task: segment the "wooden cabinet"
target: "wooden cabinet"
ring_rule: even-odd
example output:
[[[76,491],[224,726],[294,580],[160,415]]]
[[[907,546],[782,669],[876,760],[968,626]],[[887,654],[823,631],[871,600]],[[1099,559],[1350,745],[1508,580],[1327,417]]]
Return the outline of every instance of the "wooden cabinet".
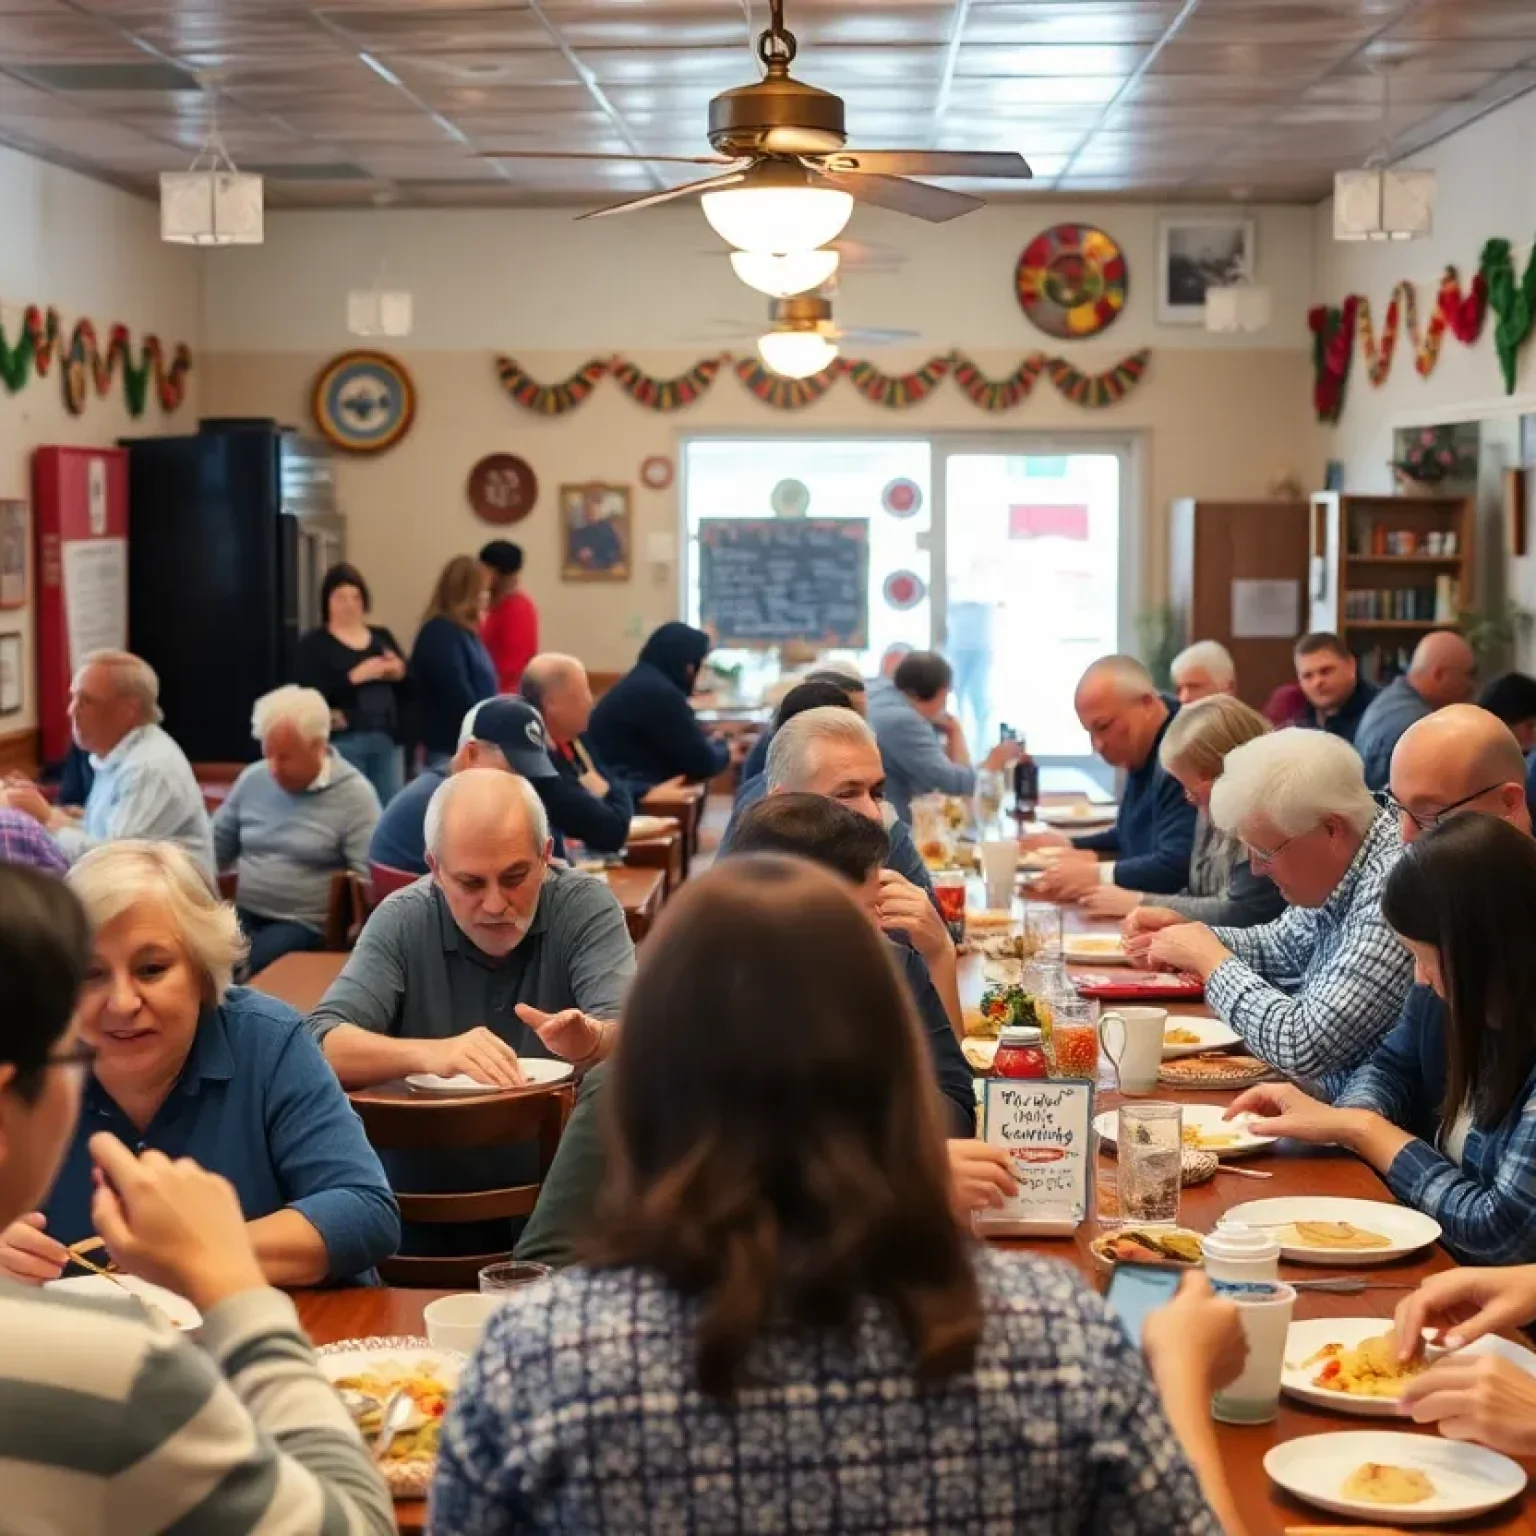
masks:
[[[1453,627],[1473,602],[1475,502],[1462,496],[1363,496],[1328,492],[1312,496],[1309,534],[1315,580],[1309,628],[1336,631],[1361,659],[1364,675],[1378,681],[1401,673],[1417,641],[1434,629]]]
[[[1276,687],[1296,681],[1292,653],[1305,621],[1308,559],[1308,509],[1305,503],[1281,501],[1222,502],[1180,498],[1171,505],[1170,597],[1184,624],[1186,643],[1206,638],[1221,642],[1234,657],[1240,696],[1255,708],[1261,708]],[[1290,635],[1238,638],[1234,633],[1234,582],[1291,582],[1296,594],[1294,623]]]

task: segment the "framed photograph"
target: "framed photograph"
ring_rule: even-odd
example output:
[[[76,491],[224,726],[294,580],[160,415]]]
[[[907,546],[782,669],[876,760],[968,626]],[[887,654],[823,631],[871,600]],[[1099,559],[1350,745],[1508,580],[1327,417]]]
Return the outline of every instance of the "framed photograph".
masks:
[[[19,500],[0,500],[0,609],[16,609],[26,606],[28,595],[28,520],[26,503]]]
[[[1191,214],[1160,219],[1157,308],[1157,321],[1166,324],[1203,324],[1207,289],[1253,279],[1256,268],[1256,225],[1253,219],[1232,216]]]
[[[12,715],[21,712],[24,702],[24,692],[22,650],[22,635],[17,632],[0,634],[0,716]]]
[[[630,579],[632,559],[631,496],[629,487],[595,484],[560,486],[559,498],[562,534],[562,579],[569,581],[624,581]]]

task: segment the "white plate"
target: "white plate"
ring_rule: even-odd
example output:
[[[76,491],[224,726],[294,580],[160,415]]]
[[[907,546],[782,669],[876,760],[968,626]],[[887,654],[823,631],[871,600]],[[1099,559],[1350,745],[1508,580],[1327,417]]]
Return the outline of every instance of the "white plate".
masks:
[[[633,841],[658,837],[675,830],[675,822],[670,818],[644,814],[633,816],[629,827],[628,840]]]
[[[436,1074],[411,1074],[404,1079],[408,1086],[421,1093],[454,1096],[484,1095],[504,1091],[479,1081],[468,1074],[462,1073],[452,1076],[443,1076]],[[523,1056],[519,1061],[530,1085],[550,1085],[559,1083],[572,1077],[575,1069],[570,1063],[544,1058]]]
[[[1407,1256],[1433,1244],[1441,1235],[1441,1227],[1432,1217],[1393,1203],[1320,1196],[1274,1198],[1243,1203],[1224,1212],[1224,1218],[1276,1231],[1282,1246],[1282,1258],[1296,1262],[1350,1268],[1377,1265]],[[1392,1240],[1389,1247],[1361,1251],[1301,1245],[1285,1228],[1297,1220],[1349,1222],[1361,1229],[1375,1232]]]
[[[1391,1320],[1379,1318],[1325,1318],[1293,1322],[1288,1332],[1281,1382],[1283,1390],[1300,1400],[1346,1414],[1365,1417],[1396,1418],[1397,1398],[1356,1396],[1315,1386],[1312,1382],[1324,1363],[1302,1366],[1330,1342],[1353,1348],[1366,1340],[1391,1331]],[[1536,1353],[1494,1336],[1484,1336],[1460,1351],[1472,1355],[1501,1355],[1536,1378]],[[1431,1364],[1446,1352],[1431,1346],[1426,1352]]]
[[[1284,1489],[1323,1510],[1367,1519],[1378,1525],[1433,1525],[1486,1513],[1518,1496],[1526,1486],[1526,1473],[1515,1461],[1482,1447],[1445,1440],[1436,1436],[1375,1431],[1352,1431],[1299,1437],[1274,1446],[1264,1458],[1265,1471]],[[1367,1503],[1343,1496],[1342,1487],[1347,1478],[1366,1461],[1421,1471],[1436,1485],[1433,1498],[1410,1505]]]
[[[120,1275],[120,1285],[100,1275],[88,1274],[48,1282],[44,1288],[97,1299],[122,1300],[124,1288],[163,1313],[176,1328],[187,1332],[201,1326],[202,1316],[191,1302],[169,1290],[131,1275]]]
[[[1235,1135],[1239,1139],[1230,1146],[1213,1146],[1194,1149],[1214,1152],[1221,1160],[1249,1156],[1271,1149],[1276,1138],[1250,1135],[1245,1128],[1245,1116],[1229,1122],[1222,1120],[1223,1106],[1204,1104],[1183,1104],[1183,1120],[1184,1126],[1194,1126],[1212,1136]],[[1095,1118],[1094,1127],[1104,1142],[1114,1145],[1118,1129],[1118,1111],[1106,1111]]]
[[[1127,965],[1131,962],[1123,947],[1123,941],[1119,936],[1105,935],[1069,935],[1064,938],[1063,951],[1065,959],[1070,963],[1100,965]]]
[[[1171,1015],[1166,1021],[1165,1034],[1178,1028],[1199,1035],[1199,1044],[1167,1044],[1166,1037],[1161,1059],[1168,1061],[1201,1054],[1205,1052],[1229,1049],[1241,1043],[1238,1035],[1219,1019],[1203,1017]]]
[[[1118,805],[1112,804],[1102,806],[1082,802],[1066,806],[1045,806],[1037,809],[1036,816],[1040,822],[1052,827],[1095,827],[1114,822],[1118,815]]]
[[[364,1374],[381,1368],[402,1367],[411,1371],[426,1367],[451,1387],[456,1385],[465,1363],[465,1357],[454,1351],[434,1348],[424,1337],[382,1337],[341,1341],[316,1349],[322,1372],[332,1383],[349,1376]]]

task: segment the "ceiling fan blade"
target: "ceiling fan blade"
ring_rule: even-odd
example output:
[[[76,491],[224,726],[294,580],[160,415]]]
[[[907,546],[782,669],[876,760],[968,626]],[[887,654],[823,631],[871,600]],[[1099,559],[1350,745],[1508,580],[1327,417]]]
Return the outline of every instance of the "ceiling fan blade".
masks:
[[[845,330],[839,330],[834,338],[846,343],[868,346],[887,346],[920,339],[920,332],[913,330],[851,327]]]
[[[733,166],[747,162],[716,156],[639,155],[539,150],[477,150],[474,157],[496,160],[534,160],[623,162],[647,164],[658,163],[691,164],[717,166]]]
[[[856,199],[931,222],[946,222],[985,206],[981,199],[924,183],[879,174],[842,176],[827,173],[824,178],[830,185],[848,193]]]
[[[995,152],[888,150],[867,151],[847,150],[820,157],[821,168],[832,174],[878,174],[901,176],[1028,179],[1034,175],[1024,156],[1013,152]]]
[[[726,174],[697,181],[581,214],[581,220],[635,211],[665,203],[685,197],[696,195],[708,190],[739,184],[745,179],[743,172],[733,171]]]

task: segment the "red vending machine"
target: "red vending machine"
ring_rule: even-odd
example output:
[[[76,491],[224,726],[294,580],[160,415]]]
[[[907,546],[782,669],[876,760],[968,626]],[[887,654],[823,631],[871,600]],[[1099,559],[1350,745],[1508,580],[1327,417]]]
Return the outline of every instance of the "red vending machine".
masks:
[[[126,649],[128,633],[128,537],[127,451],[117,448],[41,447],[33,455],[33,497],[39,596],[37,611],[38,704],[41,756],[49,765],[63,759],[72,743],[67,708],[71,680],[83,657],[96,649]]]

